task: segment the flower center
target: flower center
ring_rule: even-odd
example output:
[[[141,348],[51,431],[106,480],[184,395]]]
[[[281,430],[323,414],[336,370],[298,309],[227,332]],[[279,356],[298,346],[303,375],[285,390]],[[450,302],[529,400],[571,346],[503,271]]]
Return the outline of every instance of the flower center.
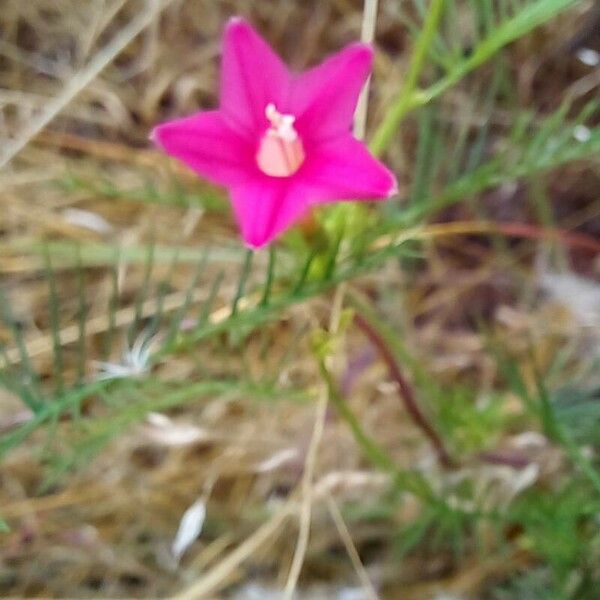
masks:
[[[271,124],[261,139],[256,156],[257,163],[262,172],[272,177],[287,177],[296,173],[305,160],[305,154],[302,142],[294,126],[295,116],[279,113],[274,104],[270,103],[265,108],[265,116]]]

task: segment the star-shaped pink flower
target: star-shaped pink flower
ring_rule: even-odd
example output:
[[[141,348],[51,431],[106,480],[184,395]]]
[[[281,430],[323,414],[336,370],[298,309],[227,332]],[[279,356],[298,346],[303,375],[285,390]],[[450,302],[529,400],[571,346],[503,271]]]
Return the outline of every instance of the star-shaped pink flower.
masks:
[[[365,145],[353,137],[351,131],[353,116],[361,89],[371,70],[374,51],[369,45],[358,43],[350,45],[318,66],[300,74],[291,73],[281,60],[247,22],[235,17],[228,23],[224,36],[219,110],[203,112],[159,125],[154,129],[152,137],[168,154],[180,160],[209,181],[229,188],[234,211],[244,240],[248,246],[257,248],[267,244],[305,215],[312,205],[350,199],[372,200],[388,198],[397,191],[395,176],[370,154]]]

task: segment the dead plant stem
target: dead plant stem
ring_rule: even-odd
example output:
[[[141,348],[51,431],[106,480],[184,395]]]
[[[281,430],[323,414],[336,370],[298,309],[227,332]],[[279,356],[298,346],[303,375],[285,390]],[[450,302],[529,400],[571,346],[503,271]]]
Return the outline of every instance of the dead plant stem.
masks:
[[[447,468],[451,468],[454,463],[441,438],[420,407],[412,387],[404,375],[400,366],[393,352],[381,331],[380,323],[375,321],[369,312],[360,309],[357,302],[354,307],[358,309],[354,317],[356,324],[376,348],[387,367],[391,377],[397,384],[399,395],[407,412],[415,423],[430,441],[434,448],[441,464]]]

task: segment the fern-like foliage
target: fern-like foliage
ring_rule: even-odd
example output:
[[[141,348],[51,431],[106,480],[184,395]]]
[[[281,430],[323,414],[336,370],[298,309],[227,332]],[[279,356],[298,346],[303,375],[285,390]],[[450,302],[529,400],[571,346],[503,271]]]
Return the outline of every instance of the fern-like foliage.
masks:
[[[161,365],[179,353],[203,345],[217,346],[225,337],[242,339],[294,306],[322,296],[342,282],[353,281],[380,268],[388,260],[411,252],[406,242],[421,239],[425,220],[444,206],[476,198],[482,191],[584,159],[600,151],[600,127],[590,127],[588,138],[580,142],[573,134],[575,126],[586,124],[598,108],[590,104],[574,119],[566,106],[544,119],[530,114],[511,114],[510,122],[492,130],[490,126],[479,128],[476,122],[452,120],[441,95],[513,41],[575,4],[575,0],[546,0],[447,2],[435,20],[429,12],[428,45],[418,45],[424,30],[418,18],[426,14],[425,3],[415,0],[412,15],[405,18],[415,33],[414,85],[393,105],[374,138],[374,149],[384,151],[407,112],[415,109],[420,133],[409,200],[368,214],[368,228],[345,220],[342,227],[325,229],[330,237],[321,245],[291,244],[257,255],[234,247],[217,246],[195,249],[158,246],[117,248],[110,245],[54,242],[35,247],[14,246],[7,251],[34,259],[47,284],[47,318],[43,333],[25,323],[19,313],[19,288],[3,282],[0,292],[0,318],[9,335],[0,348],[0,383],[32,412],[31,419],[4,435],[0,443],[0,456],[28,438],[35,430],[67,418],[82,425],[71,457],[86,455],[85,440],[95,449],[126,426],[143,418],[147,412],[207,395],[249,390],[258,395],[273,395],[273,388],[247,379],[244,372],[224,382],[218,370],[198,370],[188,393],[177,383],[161,378]],[[196,206],[195,201],[176,190],[171,194],[158,193],[153,184],[123,191],[104,181],[90,182],[72,174],[60,182],[65,189],[81,189],[115,199],[125,197],[171,205]],[[499,60],[487,89],[474,92],[483,102],[482,123],[494,112],[502,79],[502,64]],[[456,37],[458,13],[466,14],[472,17],[465,40]],[[105,310],[90,312],[100,288],[104,289]],[[123,278],[133,273],[133,297],[123,294]],[[94,419],[92,405],[103,406],[102,418]],[[418,87],[425,74],[434,82],[425,87]],[[207,210],[221,210],[221,204],[203,203]],[[62,289],[65,272],[72,284]],[[187,283],[181,285],[182,273],[186,274]]]
[[[423,152],[423,157],[417,159],[417,187],[413,188],[411,205],[406,209],[398,208],[398,221],[405,225],[414,225],[444,208],[461,201],[471,200],[484,191],[536,176],[570,163],[598,155],[600,151],[600,127],[585,127],[588,134],[584,140],[576,139],[577,127],[589,122],[592,115],[598,116],[598,103],[594,102],[585,107],[576,118],[567,118],[568,109],[566,105],[551,116],[538,118],[530,114],[519,114],[512,127],[502,134],[496,134],[493,140],[488,140],[488,145],[496,147],[485,161],[480,148],[475,155],[472,148],[461,147],[460,141],[468,134],[460,130],[451,132],[444,123],[429,124],[428,138],[422,138],[421,144],[430,144],[439,147],[456,142],[458,150],[456,154]],[[435,186],[443,188],[436,194]],[[490,133],[484,132],[485,137],[490,137]]]

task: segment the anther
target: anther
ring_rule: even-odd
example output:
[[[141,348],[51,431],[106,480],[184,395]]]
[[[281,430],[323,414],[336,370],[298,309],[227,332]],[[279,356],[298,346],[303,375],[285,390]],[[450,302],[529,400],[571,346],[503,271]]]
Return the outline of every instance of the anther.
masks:
[[[293,115],[279,113],[274,103],[269,103],[265,109],[265,116],[271,125],[264,134],[259,146],[256,158],[258,166],[265,174],[275,177],[287,177],[294,174],[300,167],[305,159],[304,149],[300,138],[294,126],[295,116]]]

